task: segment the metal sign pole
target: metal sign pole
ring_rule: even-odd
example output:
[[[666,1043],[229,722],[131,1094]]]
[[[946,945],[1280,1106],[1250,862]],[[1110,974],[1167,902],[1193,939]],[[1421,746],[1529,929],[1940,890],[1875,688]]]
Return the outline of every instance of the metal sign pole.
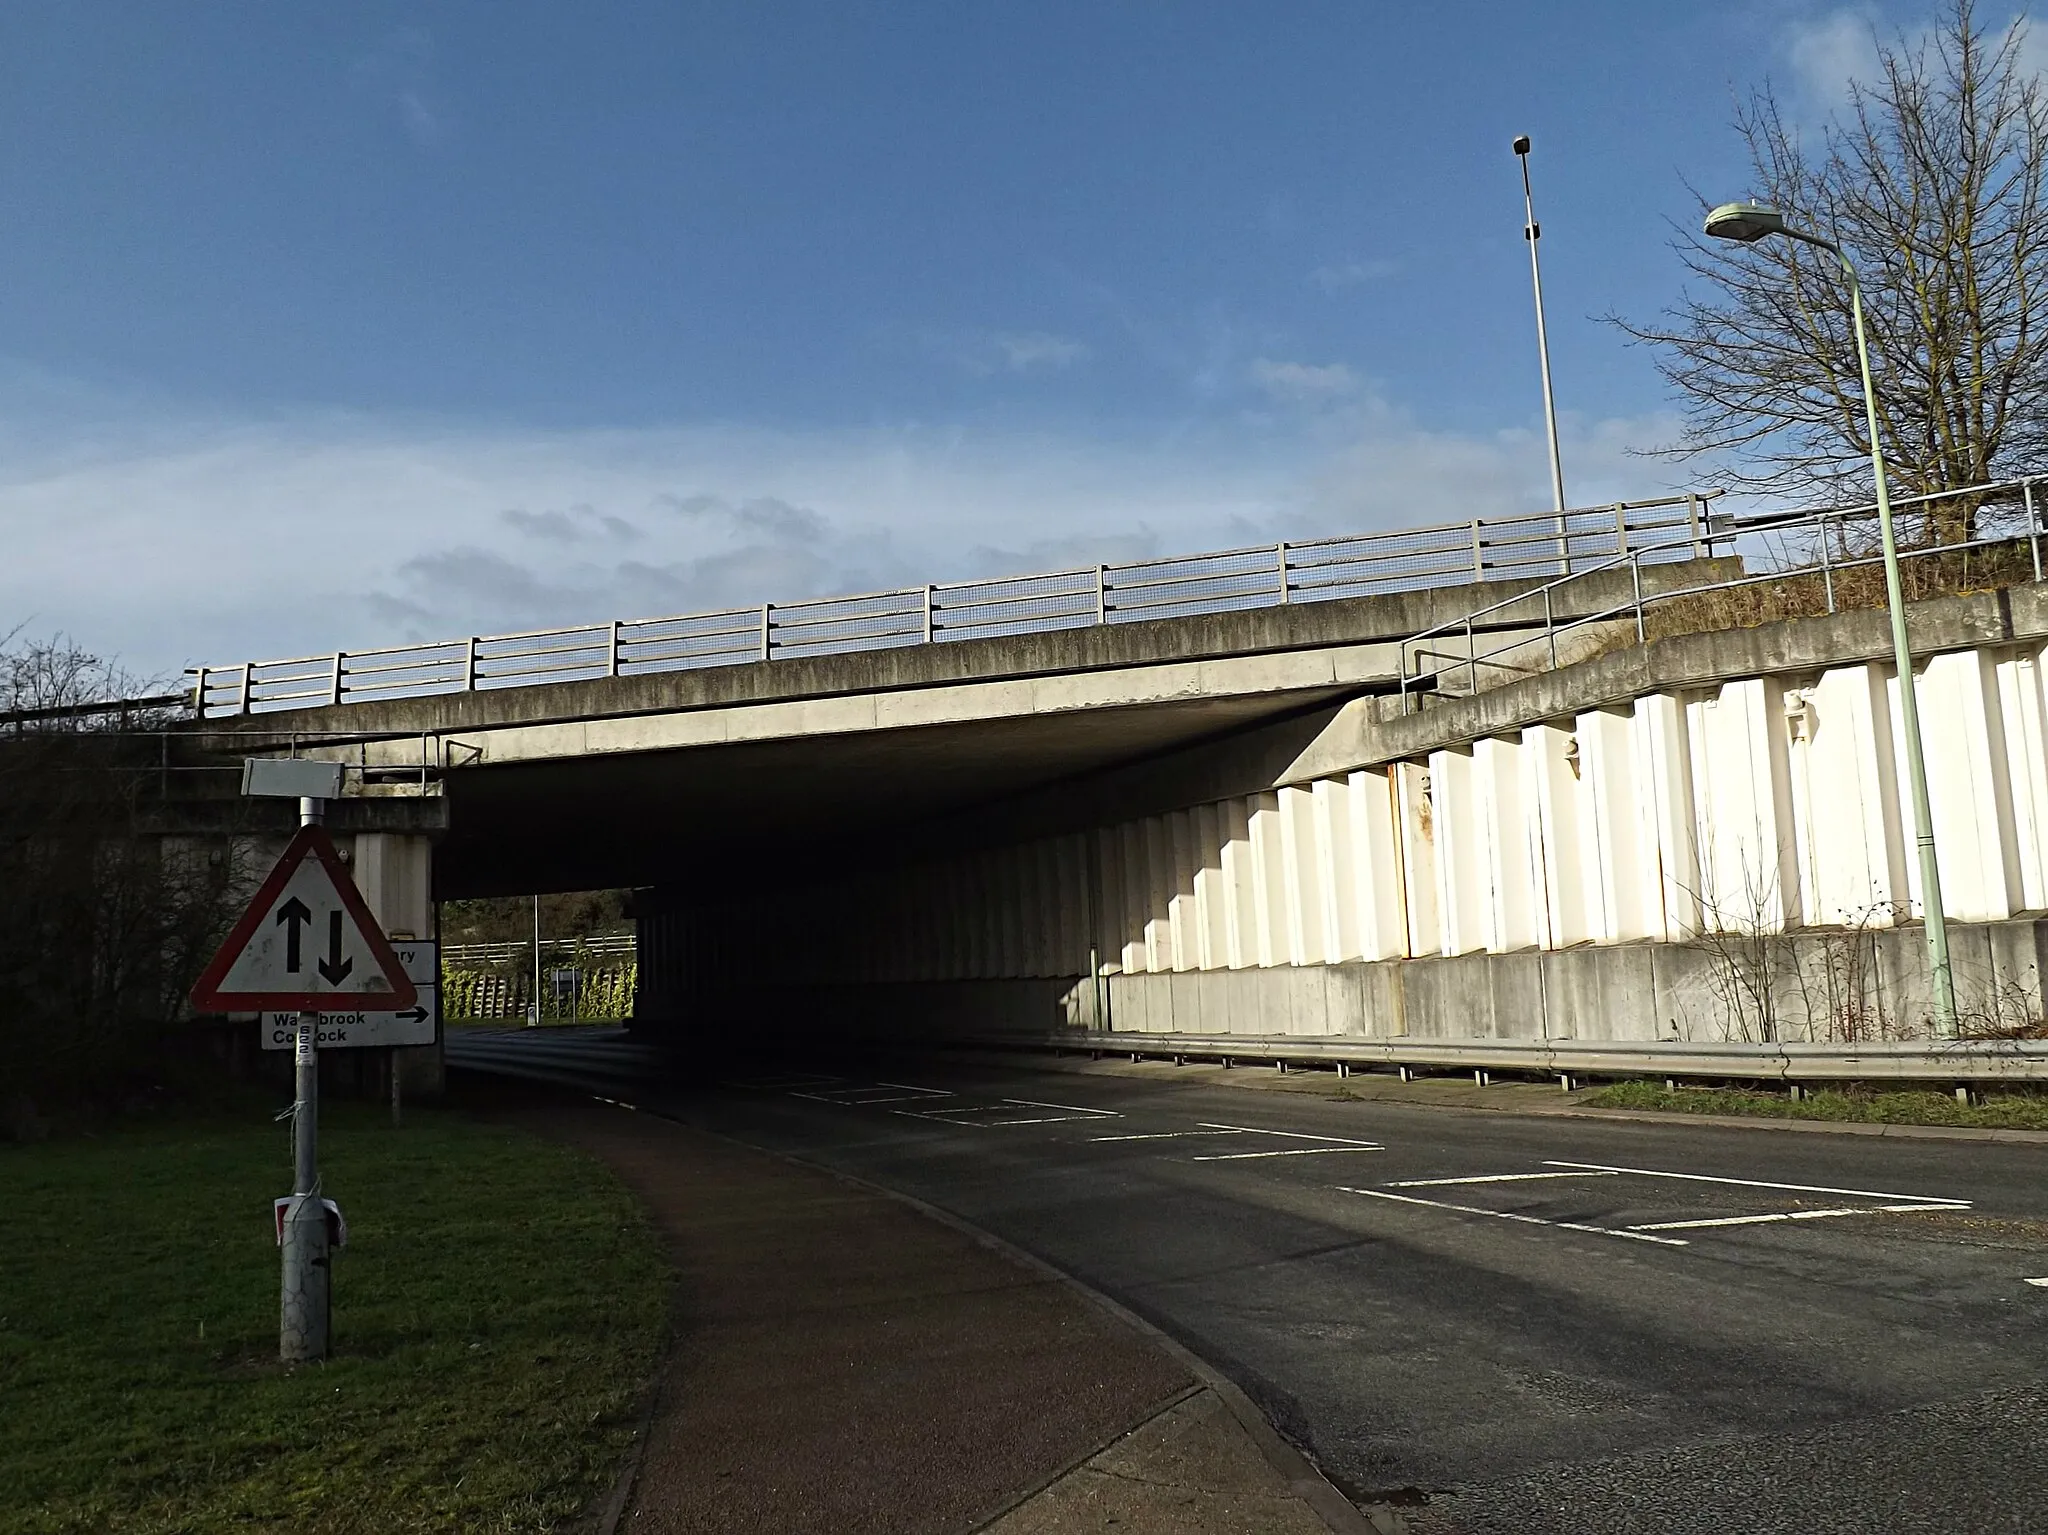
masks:
[[[317,1158],[318,1074],[318,1012],[303,1009],[299,1014],[295,1047],[295,1097],[292,1115],[294,1164],[294,1187],[282,1234],[280,1357],[286,1364],[324,1359],[328,1347],[331,1271],[326,1214],[319,1187]],[[317,798],[300,798],[301,827],[319,824],[324,818],[324,802]]]
[[[331,1273],[326,1210],[320,1191],[317,1163],[317,1112],[318,1098],[317,1013],[306,1011],[300,1013],[295,1052],[295,1100],[293,1110],[294,1187],[282,1234],[280,1357],[286,1364],[324,1359],[328,1348]]]

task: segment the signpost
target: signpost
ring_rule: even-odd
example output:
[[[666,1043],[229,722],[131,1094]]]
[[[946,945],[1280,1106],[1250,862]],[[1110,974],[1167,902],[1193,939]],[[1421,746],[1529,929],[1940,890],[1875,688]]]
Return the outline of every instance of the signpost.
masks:
[[[320,1194],[317,1164],[318,1049],[322,1043],[371,1043],[346,1037],[355,1028],[370,1032],[368,1020],[385,1015],[430,1032],[437,1016],[430,998],[419,1019],[421,992],[411,973],[424,962],[416,956],[409,967],[372,916],[320,823],[321,798],[301,798],[301,827],[194,987],[190,999],[202,1011],[266,1011],[264,1030],[267,1049],[276,1013],[295,1015],[294,1187],[282,1217],[281,1358],[287,1363],[321,1359],[327,1352],[330,1291],[329,1204]],[[307,786],[294,779],[273,788],[252,787],[254,793],[302,793]]]

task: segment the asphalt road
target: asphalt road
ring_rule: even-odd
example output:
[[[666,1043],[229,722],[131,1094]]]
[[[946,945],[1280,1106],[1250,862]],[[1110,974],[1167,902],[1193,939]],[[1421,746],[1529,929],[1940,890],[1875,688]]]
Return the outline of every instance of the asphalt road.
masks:
[[[659,1089],[604,1037],[501,1040],[536,1068],[755,1144],[799,1155],[931,1202],[1034,1252],[1150,1318],[1231,1376],[1357,1502],[1395,1505],[1417,1532],[2044,1531],[2048,1519],[2048,1147],[1537,1118],[957,1063],[741,1074],[712,1088]]]

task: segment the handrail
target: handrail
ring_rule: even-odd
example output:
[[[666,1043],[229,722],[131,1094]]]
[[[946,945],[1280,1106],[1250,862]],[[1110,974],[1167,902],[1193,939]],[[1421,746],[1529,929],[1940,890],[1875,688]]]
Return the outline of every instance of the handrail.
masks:
[[[1733,544],[1743,539],[1806,530],[1818,535],[1819,556],[1805,563],[1775,559],[1767,569],[1731,578],[1644,592],[1640,569],[1645,562],[1669,562],[1674,549],[1691,546],[1691,539],[1643,544],[1406,636],[1400,643],[1398,689],[1406,713],[1426,676],[1466,670],[1470,691],[1476,691],[1478,668],[1510,669],[1495,658],[1537,643],[1547,644],[1554,666],[1559,636],[1633,615],[1638,643],[1647,638],[1646,613],[1660,603],[1808,575],[1823,577],[1826,612],[1836,612],[1835,574],[1882,562],[1882,554],[1830,555],[1830,538],[1840,544],[1850,524],[1876,520],[1875,503],[1856,503],[1844,507],[1708,519],[1711,526],[1701,537],[1713,544]],[[2030,549],[2034,580],[2043,577],[2042,545],[2048,530],[2035,488],[2044,476],[2032,476],[1901,497],[1892,503],[1895,517],[1916,507],[1975,499],[1977,517],[1998,512],[1996,502],[2017,499],[2025,514],[2024,529],[1947,543],[1933,543],[1900,550],[1901,561],[2011,544],[2024,537]],[[1556,595],[1573,583],[1626,567],[1632,572],[1632,596],[1598,611],[1577,613],[1562,622],[1556,616]],[[1409,671],[1409,658],[1427,654],[1442,660],[1442,651],[1423,651],[1424,643],[1453,633],[1465,636],[1466,652],[1435,672]],[[1474,642],[1485,621],[1514,608],[1530,616],[1519,623],[1505,619],[1497,626],[1519,630],[1515,638],[1483,651]],[[1529,632],[1541,607],[1540,633]]]
[[[638,619],[615,620],[188,669],[190,705],[198,716],[244,715],[283,707],[525,685],[573,674],[595,678],[1081,627],[1504,578],[1548,568],[1571,570],[1609,549],[1654,549],[1653,559],[1693,558],[1728,540],[1702,513],[1719,490],[1497,519],[1476,519],[1134,561]]]

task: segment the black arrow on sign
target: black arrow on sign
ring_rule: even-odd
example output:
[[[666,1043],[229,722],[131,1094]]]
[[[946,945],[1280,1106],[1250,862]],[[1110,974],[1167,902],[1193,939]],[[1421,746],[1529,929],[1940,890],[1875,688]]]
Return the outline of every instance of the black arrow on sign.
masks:
[[[287,946],[286,967],[288,972],[297,973],[301,967],[301,928],[312,921],[312,913],[300,899],[294,897],[280,907],[274,920],[278,924],[287,925]]]
[[[329,956],[318,963],[318,970],[322,978],[332,985],[339,985],[353,970],[353,961],[342,959],[344,914],[339,910],[329,913]]]
[[[407,1011],[394,1014],[398,1018],[417,1023],[424,1022],[428,1016],[427,1008],[420,1006]]]

